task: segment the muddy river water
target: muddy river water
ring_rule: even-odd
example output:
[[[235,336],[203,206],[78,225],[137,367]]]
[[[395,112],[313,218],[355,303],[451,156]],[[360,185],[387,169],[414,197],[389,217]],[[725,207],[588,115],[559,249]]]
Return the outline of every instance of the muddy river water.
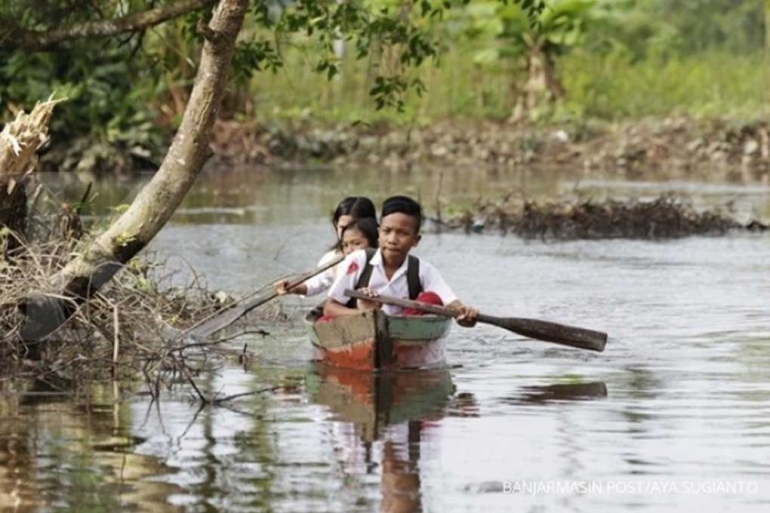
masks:
[[[748,233],[657,242],[629,241],[526,242],[511,236],[426,234],[416,253],[434,264],[463,300],[490,314],[541,318],[608,331],[612,337],[604,354],[595,354],[525,339],[492,327],[453,328],[446,370],[377,376],[331,371],[311,364],[312,351],[299,323],[278,328],[263,326],[272,335],[248,341],[258,354],[248,371],[233,364],[200,380],[208,392],[232,393],[281,387],[219,407],[200,408],[182,387],[156,401],[118,385],[97,387],[87,404],[59,394],[6,392],[0,399],[0,510],[5,511],[416,511],[692,511],[767,511],[770,506],[770,235]],[[326,216],[345,194],[369,194],[379,201],[393,192],[419,194],[431,213],[438,187],[438,173],[360,172],[347,183],[337,171],[276,171],[267,175],[223,174],[204,177],[151,249],[192,265],[213,288],[242,294],[283,274],[312,267],[333,237]],[[514,187],[534,195],[556,195],[578,189],[588,195],[650,196],[661,191],[685,191],[697,205],[732,203],[742,216],[770,214],[770,189],[752,185],[593,181],[524,172],[480,177],[448,173],[442,177],[441,196],[461,202]],[[127,201],[138,185],[126,182],[99,190],[106,205]],[[300,312],[308,303],[294,297],[283,301],[286,312]]]

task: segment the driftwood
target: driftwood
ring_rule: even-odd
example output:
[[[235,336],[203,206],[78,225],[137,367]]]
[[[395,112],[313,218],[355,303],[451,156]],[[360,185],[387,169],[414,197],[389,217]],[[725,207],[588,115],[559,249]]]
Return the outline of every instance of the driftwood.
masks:
[[[54,106],[61,101],[49,99],[45,102],[36,104],[31,113],[19,112],[15,120],[6,124],[0,135],[0,228],[8,228],[12,233],[7,235],[6,251],[14,249],[21,242],[17,239],[23,236],[26,228],[27,200],[26,187],[30,174],[35,170],[37,151],[48,141],[48,128]]]
[[[6,124],[0,135],[0,177],[5,178],[22,176],[30,167],[34,167],[35,152],[48,140],[48,127],[52,114],[54,106],[64,100],[50,100],[36,104],[31,113],[27,114],[20,110],[15,120]]]

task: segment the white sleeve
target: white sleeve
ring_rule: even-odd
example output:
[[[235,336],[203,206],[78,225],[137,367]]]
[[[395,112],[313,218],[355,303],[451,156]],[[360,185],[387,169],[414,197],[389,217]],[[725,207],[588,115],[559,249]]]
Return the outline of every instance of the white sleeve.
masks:
[[[334,280],[336,266],[335,266],[309,279],[305,283],[307,290],[305,296],[312,296],[320,294],[326,291],[330,287]],[[335,251],[329,251],[319,260],[317,267],[320,267],[327,264],[340,255]]]
[[[357,250],[346,257],[346,258],[339,266],[340,269],[339,274],[329,290],[328,297],[342,304],[346,304],[349,298],[343,293],[347,289],[354,289],[361,275],[366,264],[366,250]]]
[[[443,279],[441,275],[437,269],[429,263],[420,258],[420,271],[419,273],[423,291],[436,293],[441,299],[444,305],[447,305],[458,299],[451,289]]]

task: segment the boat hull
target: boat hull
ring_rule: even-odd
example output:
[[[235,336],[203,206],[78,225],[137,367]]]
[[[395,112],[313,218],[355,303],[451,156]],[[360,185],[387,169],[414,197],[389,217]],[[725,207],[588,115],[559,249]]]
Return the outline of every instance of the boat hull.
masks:
[[[435,316],[389,316],[378,310],[368,310],[352,316],[346,316],[319,323],[310,314],[305,320],[311,342],[315,347],[318,359],[324,364],[333,367],[362,370],[393,370],[427,368],[437,368],[445,365],[446,338],[451,328],[451,319]]]

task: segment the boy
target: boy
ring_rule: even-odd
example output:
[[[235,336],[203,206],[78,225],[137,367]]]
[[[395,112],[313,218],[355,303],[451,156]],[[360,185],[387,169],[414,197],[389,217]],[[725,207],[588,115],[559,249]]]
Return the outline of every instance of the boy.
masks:
[[[400,314],[404,311],[399,307],[362,300],[351,300],[344,295],[345,289],[358,289],[371,297],[383,295],[421,300],[420,293],[439,298],[442,304],[461,313],[456,319],[460,325],[471,327],[476,324],[477,310],[461,303],[444,281],[438,271],[430,264],[409,254],[412,248],[416,247],[421,240],[420,229],[423,219],[422,208],[416,201],[404,196],[393,196],[383,203],[379,233],[379,249],[371,256],[364,250],[352,252],[340,265],[340,274],[332,285],[324,309],[324,314],[330,316],[355,315],[362,309],[382,308],[387,314]]]

